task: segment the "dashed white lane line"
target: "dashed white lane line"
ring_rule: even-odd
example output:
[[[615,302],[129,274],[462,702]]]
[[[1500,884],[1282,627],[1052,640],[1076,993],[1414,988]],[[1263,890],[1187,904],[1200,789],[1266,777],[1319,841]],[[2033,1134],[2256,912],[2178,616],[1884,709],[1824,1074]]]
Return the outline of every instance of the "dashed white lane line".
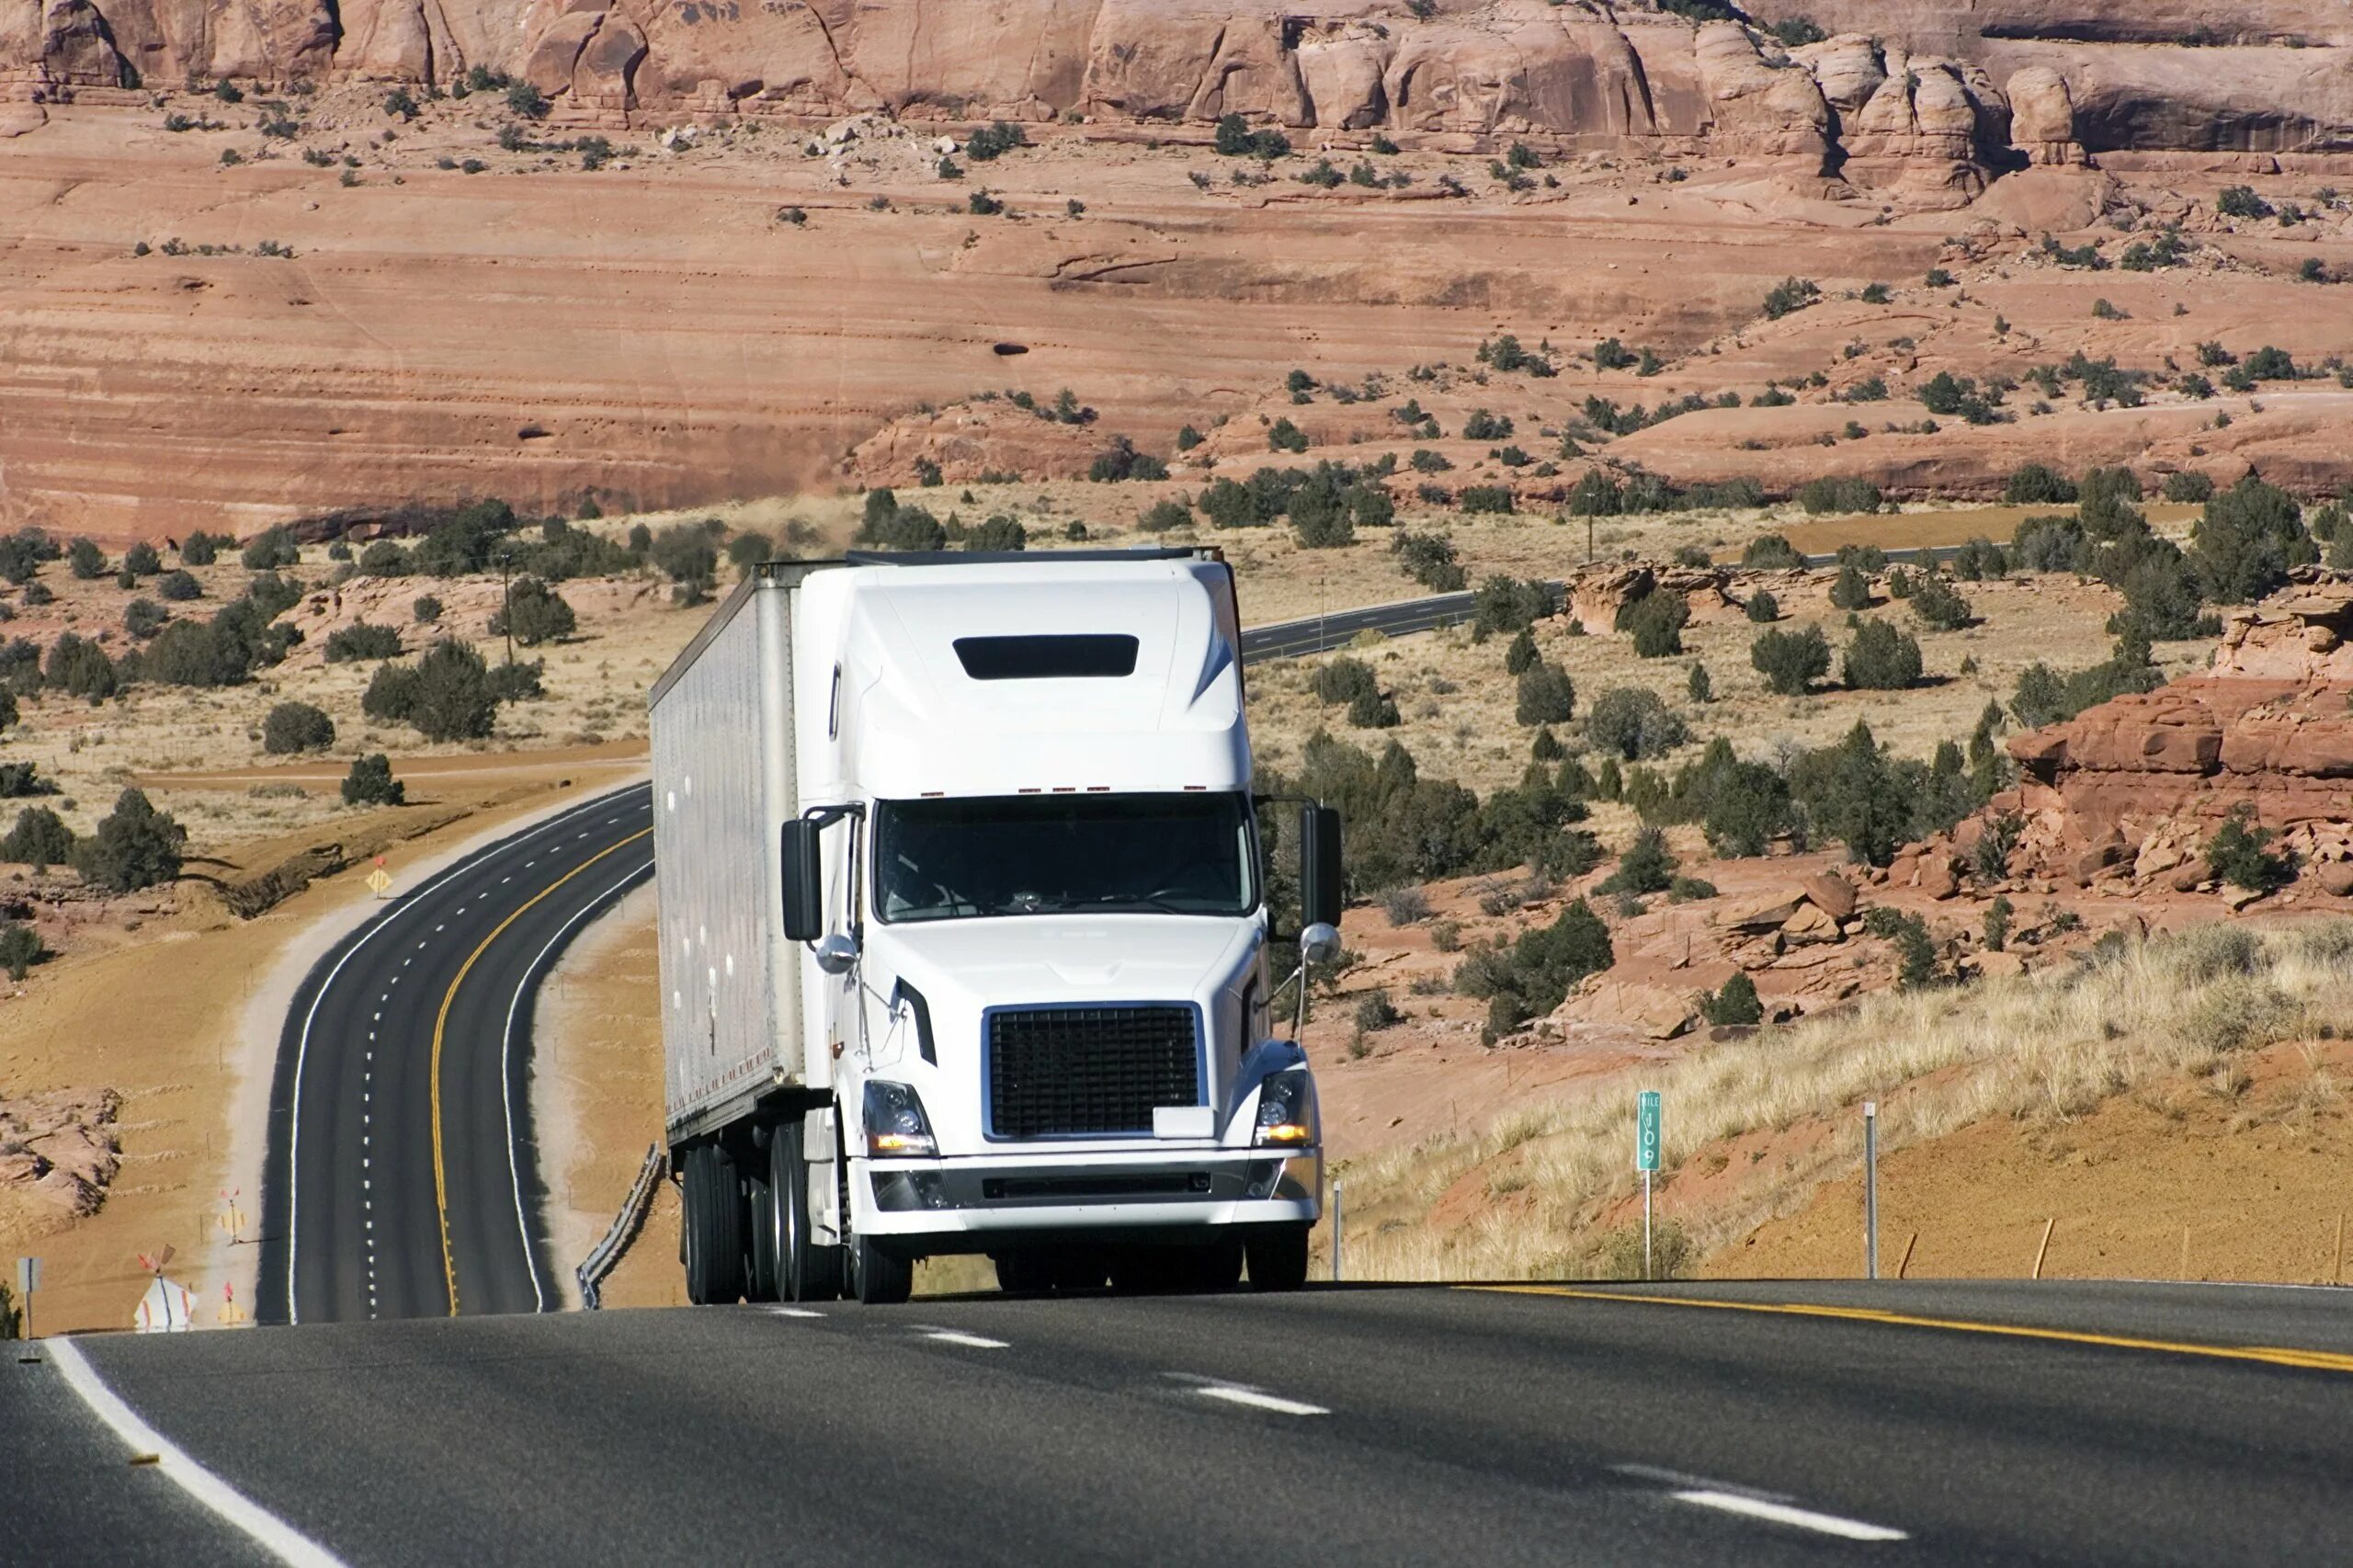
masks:
[[[1903,1530],[1734,1493],[1710,1489],[1686,1489],[1670,1494],[1678,1502],[1860,1542],[1891,1542],[1910,1539]]]
[[[153,1428],[104,1383],[69,1336],[50,1340],[49,1352],[67,1384],[91,1412],[137,1455],[153,1457],[155,1467],[192,1499],[246,1537],[278,1562],[308,1568],[341,1568],[341,1559],[224,1482]]]
[[[826,1314],[813,1310],[787,1306],[779,1306],[769,1309],[770,1315],[801,1319],[823,1319]]]
[[[1197,1387],[1193,1392],[1205,1398],[1293,1416],[1323,1415],[1332,1414],[1328,1408],[1265,1392],[1249,1387],[1215,1383]]]
[[[1010,1347],[1008,1342],[951,1329],[935,1328],[923,1331],[925,1337],[932,1341],[979,1349],[998,1349]]]

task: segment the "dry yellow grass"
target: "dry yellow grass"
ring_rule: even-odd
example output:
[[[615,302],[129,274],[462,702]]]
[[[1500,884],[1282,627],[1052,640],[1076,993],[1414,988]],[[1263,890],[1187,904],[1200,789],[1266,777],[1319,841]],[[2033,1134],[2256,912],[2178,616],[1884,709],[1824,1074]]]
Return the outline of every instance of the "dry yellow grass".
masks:
[[[1711,1202],[1683,1216],[1696,1250],[1711,1251],[1800,1206],[1822,1182],[1849,1171],[1859,1155],[1852,1141],[1806,1135],[1869,1096],[1879,1099],[1881,1148],[1889,1153],[1997,1117],[2067,1120],[2138,1086],[2181,1074],[2200,1076],[2222,1096],[2244,1088],[2245,1052],[2353,1020],[2353,922],[2329,921],[2261,929],[2224,923],[2119,949],[2027,977],[1868,998],[1853,1010],[1699,1049],[1677,1061],[1502,1120],[1483,1135],[1438,1138],[1385,1153],[1347,1171],[1352,1277],[1369,1278],[1517,1278],[1594,1275],[1637,1182],[1631,1169],[1631,1094],[1637,1086],[1663,1091],[1665,1179],[1703,1181],[1723,1167],[1693,1157],[1750,1134],[1790,1134]],[[1466,1221],[1432,1224],[1431,1209],[1452,1191]],[[1463,1204],[1462,1187],[1484,1177],[1484,1187]]]

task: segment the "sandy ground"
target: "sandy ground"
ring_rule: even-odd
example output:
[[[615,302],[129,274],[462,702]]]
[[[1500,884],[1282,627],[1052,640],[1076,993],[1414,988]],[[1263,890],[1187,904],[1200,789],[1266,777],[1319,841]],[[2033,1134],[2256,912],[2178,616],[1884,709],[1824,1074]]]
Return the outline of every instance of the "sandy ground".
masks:
[[[2109,1100],[2073,1120],[1989,1120],[1882,1159],[1879,1179],[1881,1271],[1893,1276],[1910,1250],[1907,1277],[2021,1277],[2031,1273],[2047,1223],[2051,1229],[2044,1277],[2223,1279],[2304,1284],[2347,1282],[2339,1230],[2352,1207],[2343,1177],[2353,1157],[2353,1128],[2339,1087],[2353,1053],[2343,1041],[2274,1046],[2248,1061],[2245,1077],[2222,1089],[2207,1080],[2176,1081]],[[1855,1144],[1855,1174],[1817,1188],[1800,1210],[1707,1258],[1701,1271],[1714,1277],[1836,1278],[1863,1272],[1859,1111],[1834,1134]]]

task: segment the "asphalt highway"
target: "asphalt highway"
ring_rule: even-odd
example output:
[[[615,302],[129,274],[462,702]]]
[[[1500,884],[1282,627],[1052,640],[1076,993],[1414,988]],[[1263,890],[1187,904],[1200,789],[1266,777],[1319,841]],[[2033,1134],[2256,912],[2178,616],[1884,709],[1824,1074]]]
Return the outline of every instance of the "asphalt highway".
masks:
[[[569,938],[652,870],[650,792],[641,785],[595,797],[482,850],[401,896],[319,961],[297,993],[280,1040],[266,1166],[258,1318],[266,1324],[543,1311],[562,1303],[554,1271],[574,1262],[547,1256],[528,1093],[531,1012],[540,980]]]
[[[12,1474],[0,1561],[266,1562],[249,1530],[276,1528],[280,1560],[380,1564],[694,1561],[795,1564],[1149,1562],[2098,1563],[2328,1562],[2353,1560],[2353,1321],[2343,1293],[2228,1286],[1911,1285],[1313,1289],[1293,1296],[927,1300],[895,1308],[735,1308],[341,1324],[286,1333],[80,1339],[80,1367],[0,1365],[0,1423],[32,1469]],[[71,1371],[123,1405],[132,1436],[111,1433],[63,1383]]]
[[[399,897],[319,961],[298,992],[283,1029],[273,1088],[257,1315],[262,1323],[303,1323],[545,1311],[562,1303],[558,1278],[578,1260],[548,1256],[528,1096],[533,1006],[541,976],[585,926],[653,871],[650,792],[642,785],[605,794],[493,845]],[[1242,638],[1245,663],[1342,646],[1369,628],[1397,635],[1468,618],[1472,596],[1465,592],[1254,629]]]

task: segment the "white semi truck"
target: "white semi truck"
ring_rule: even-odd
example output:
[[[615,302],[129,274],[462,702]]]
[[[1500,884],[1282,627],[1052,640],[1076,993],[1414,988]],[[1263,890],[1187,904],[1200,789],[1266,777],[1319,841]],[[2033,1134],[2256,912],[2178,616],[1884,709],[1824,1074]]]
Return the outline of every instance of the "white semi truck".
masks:
[[[668,1142],[684,1190],[682,1256],[690,1300],[904,1300],[920,1257],[985,1253],[1007,1290],[1218,1287],[1296,1288],[1303,1279],[1324,1180],[1316,1093],[1302,1051],[1282,1032],[1277,974],[1245,710],[1232,570],[1211,551],[1160,550],[997,556],[879,554],[757,567],[655,685],[650,699]],[[1302,952],[1317,959],[1337,949],[1339,821],[1328,808],[1304,803],[1298,819]]]

